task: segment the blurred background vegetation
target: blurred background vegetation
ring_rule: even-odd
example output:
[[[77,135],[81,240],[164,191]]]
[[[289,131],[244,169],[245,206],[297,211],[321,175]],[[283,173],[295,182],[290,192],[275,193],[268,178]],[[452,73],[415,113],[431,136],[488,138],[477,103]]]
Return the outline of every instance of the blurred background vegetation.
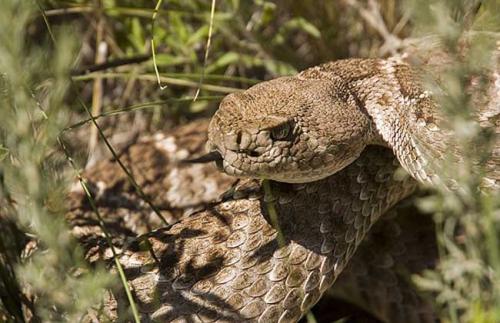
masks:
[[[105,136],[117,147],[136,136],[211,115],[225,94],[280,75],[292,74],[307,67],[337,59],[351,57],[385,57],[403,52],[430,38],[438,40],[450,54],[452,63],[443,73],[445,95],[439,98],[457,129],[470,129],[460,132],[465,152],[475,143],[494,141],[471,122],[471,101],[465,90],[468,76],[485,74],[499,62],[491,59],[499,38],[500,4],[498,0],[406,0],[342,0],[336,1],[294,0],[217,0],[80,0],[70,1],[48,0],[1,0],[0,5],[0,222],[0,321],[24,321],[22,312],[32,300],[23,299],[24,295],[37,295],[36,309],[29,310],[44,321],[77,320],[91,306],[99,303],[106,288],[119,283],[117,278],[100,268],[89,268],[85,263],[63,220],[65,194],[78,169],[90,165],[109,153],[99,142],[98,130],[89,123],[86,108],[96,117]],[[452,172],[463,174],[460,183],[467,188],[462,195],[439,190],[420,203],[425,210],[436,213],[441,260],[440,268],[415,279],[418,286],[437,295],[436,306],[444,322],[500,322],[500,303],[499,198],[477,193],[478,178],[469,164],[456,171],[449,165]],[[25,244],[35,237],[40,250],[27,258]],[[71,166],[57,141],[62,134],[75,165]],[[470,48],[465,54],[458,49],[465,37]]]

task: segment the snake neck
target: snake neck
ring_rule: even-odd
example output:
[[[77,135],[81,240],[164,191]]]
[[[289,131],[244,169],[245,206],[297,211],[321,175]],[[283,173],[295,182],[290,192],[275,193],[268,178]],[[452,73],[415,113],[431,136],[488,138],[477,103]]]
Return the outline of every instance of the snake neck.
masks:
[[[449,145],[448,135],[438,125],[438,107],[429,92],[425,90],[418,74],[408,65],[397,59],[350,59],[337,61],[312,68],[301,73],[302,77],[322,77],[330,79],[341,79],[354,97],[359,106],[369,117],[371,121],[371,133],[368,139],[367,143],[391,148],[404,169],[414,178],[422,182],[434,183],[438,180],[437,175],[439,171],[434,168],[437,162],[443,159],[443,155]]]

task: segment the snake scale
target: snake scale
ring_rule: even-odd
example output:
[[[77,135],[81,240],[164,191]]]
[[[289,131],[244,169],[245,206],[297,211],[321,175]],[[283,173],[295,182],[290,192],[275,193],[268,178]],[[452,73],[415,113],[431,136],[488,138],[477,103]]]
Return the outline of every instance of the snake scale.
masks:
[[[439,129],[434,111],[436,106],[427,92],[423,91],[409,66],[396,60],[344,60],[309,69],[296,76],[261,83],[244,92],[227,97],[211,122],[208,137],[211,158],[228,174],[246,177],[263,177],[291,183],[270,182],[272,196],[264,194],[258,181],[249,179],[240,182],[220,201],[209,205],[168,228],[151,229],[159,226],[150,212],[144,220],[140,204],[126,195],[121,197],[112,191],[124,192],[123,181],[116,181],[110,192],[99,178],[99,167],[87,171],[95,184],[94,191],[106,205],[99,206],[115,210],[109,224],[118,223],[117,229],[124,237],[114,240],[144,321],[212,322],[219,321],[293,322],[299,320],[337,280],[374,223],[385,213],[416,189],[418,181],[435,181],[437,174],[431,166],[431,159],[439,158],[447,136]],[[170,206],[172,221],[186,208],[195,209],[218,193],[218,183],[230,184],[233,180],[223,175],[211,177],[205,165],[185,165],[169,170],[169,186],[163,195],[150,194],[157,205]],[[74,234],[85,244],[89,260],[109,259],[110,253],[86,214],[91,212],[76,190],[77,202],[68,215]],[[192,151],[200,150],[199,144],[191,151],[177,151],[171,137],[161,137],[154,140],[151,163],[135,175],[141,177],[146,191],[157,182],[156,168],[190,157]],[[425,322],[434,320],[429,307],[422,304],[420,311],[404,312],[405,305],[424,302],[414,295],[401,294],[394,301],[371,305],[380,320]],[[202,185],[203,199],[175,198],[175,190],[184,185]],[[110,318],[117,318],[126,308],[121,295],[115,293],[105,307]],[[387,254],[372,261],[376,268],[391,268],[395,258]],[[198,172],[205,181],[183,173],[183,169]],[[269,205],[276,207],[277,219],[270,221]],[[148,232],[139,239],[127,240],[125,236]],[[356,269],[352,268],[345,281],[356,277]],[[158,156],[158,150],[169,153],[170,160]],[[139,143],[128,149],[144,150]],[[390,280],[389,286],[397,286],[397,278]],[[349,293],[363,295],[362,288]],[[134,225],[122,223],[135,218]],[[145,150],[139,154],[143,160],[147,154]],[[400,163],[411,176],[401,171]]]

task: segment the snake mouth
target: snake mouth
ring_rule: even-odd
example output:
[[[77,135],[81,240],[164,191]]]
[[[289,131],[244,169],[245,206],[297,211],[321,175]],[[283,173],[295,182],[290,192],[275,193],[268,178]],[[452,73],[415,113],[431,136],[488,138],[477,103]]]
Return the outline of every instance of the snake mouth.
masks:
[[[243,150],[239,150],[233,151],[240,154],[244,154],[249,156],[252,157],[258,157],[262,155],[262,153],[260,153],[254,150],[248,149],[241,149]]]

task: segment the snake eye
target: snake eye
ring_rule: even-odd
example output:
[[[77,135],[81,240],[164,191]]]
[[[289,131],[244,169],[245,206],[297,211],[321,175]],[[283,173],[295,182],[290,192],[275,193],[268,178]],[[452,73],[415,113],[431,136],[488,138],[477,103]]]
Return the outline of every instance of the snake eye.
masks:
[[[291,132],[292,128],[291,123],[287,122],[279,125],[271,129],[270,128],[271,134],[271,138],[274,140],[286,140],[289,136]]]

